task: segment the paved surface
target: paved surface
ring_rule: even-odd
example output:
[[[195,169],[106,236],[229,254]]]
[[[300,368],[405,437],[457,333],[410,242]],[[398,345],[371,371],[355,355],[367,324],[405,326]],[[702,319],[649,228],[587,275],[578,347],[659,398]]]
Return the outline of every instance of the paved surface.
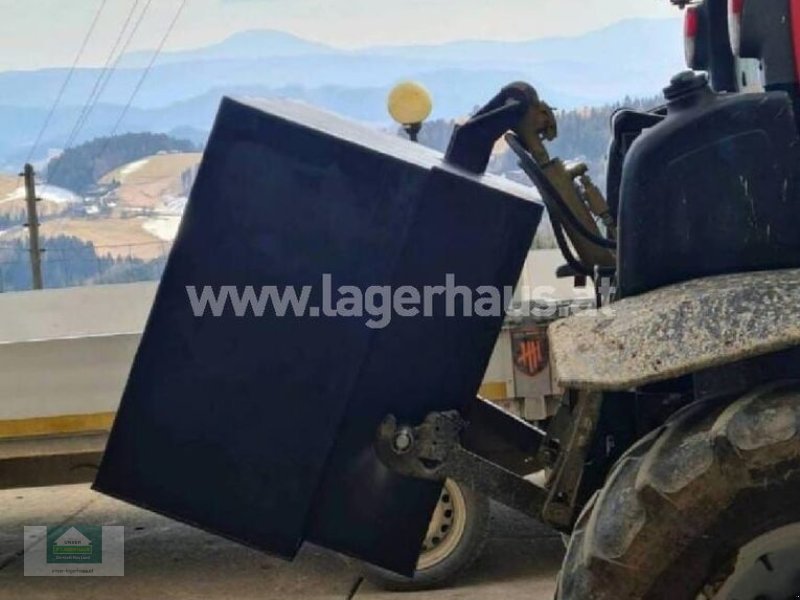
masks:
[[[84,600],[222,600],[280,600],[297,598],[305,600],[419,600],[552,600],[554,580],[563,551],[560,539],[551,532],[504,508],[494,507],[491,538],[482,557],[453,588],[441,591],[398,595],[383,592],[362,581],[355,562],[312,546],[306,546],[294,563],[287,563],[92,492],[84,485],[0,491],[0,600],[60,600],[64,598],[80,598]],[[125,526],[125,577],[23,577],[23,525],[56,525],[68,522]]]

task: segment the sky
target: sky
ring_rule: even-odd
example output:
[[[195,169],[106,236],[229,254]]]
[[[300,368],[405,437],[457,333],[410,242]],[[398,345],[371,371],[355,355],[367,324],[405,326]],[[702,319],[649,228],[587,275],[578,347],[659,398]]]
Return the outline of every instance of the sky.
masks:
[[[465,39],[522,40],[556,36],[573,35],[600,28],[625,18],[676,18],[678,11],[666,0],[186,0],[185,7],[167,41],[165,51],[193,48],[217,42],[238,31],[257,29],[275,29],[342,48],[384,45],[434,43]],[[140,10],[150,3],[128,50],[142,50],[156,47],[183,0],[0,0],[0,70],[22,70],[71,65],[99,7],[103,6],[94,35],[90,38],[80,62],[80,66],[102,66],[132,6]]]

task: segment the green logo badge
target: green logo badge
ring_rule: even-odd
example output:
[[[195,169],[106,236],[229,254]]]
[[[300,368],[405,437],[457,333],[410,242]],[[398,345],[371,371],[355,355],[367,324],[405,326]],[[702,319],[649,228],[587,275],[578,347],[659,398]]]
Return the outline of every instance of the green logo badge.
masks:
[[[89,525],[67,525],[69,526],[47,527],[47,555],[46,560],[47,564],[62,563],[93,563],[98,564],[102,562],[102,527]]]

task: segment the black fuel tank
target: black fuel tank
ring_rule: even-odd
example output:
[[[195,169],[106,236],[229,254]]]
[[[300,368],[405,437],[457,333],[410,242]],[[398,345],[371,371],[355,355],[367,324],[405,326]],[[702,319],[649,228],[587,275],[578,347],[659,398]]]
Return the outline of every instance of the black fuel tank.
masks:
[[[800,195],[798,191],[797,128],[790,97],[781,91],[762,94],[716,94],[710,90],[705,75],[688,72],[676,76],[665,91],[669,111],[663,122],[645,131],[630,149],[623,169],[619,213],[619,289],[622,296],[632,296],[661,286],[700,277],[733,272],[783,268],[800,266]]]

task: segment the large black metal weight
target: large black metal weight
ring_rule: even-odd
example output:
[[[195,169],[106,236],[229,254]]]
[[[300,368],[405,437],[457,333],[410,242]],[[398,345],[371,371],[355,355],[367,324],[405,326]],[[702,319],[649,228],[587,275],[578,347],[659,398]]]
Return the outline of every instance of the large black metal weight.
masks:
[[[330,317],[325,312],[336,302],[326,298],[322,280],[329,275],[332,286],[349,285],[366,292],[369,286],[443,286],[449,273],[463,287],[515,285],[542,211],[524,189],[494,177],[472,175],[445,164],[438,153],[306,107],[280,102],[242,102],[226,99],[222,104],[128,382],[95,487],[100,491],[290,559],[305,539],[399,572],[411,573],[439,490],[438,483],[407,478],[391,472],[376,457],[373,445],[376,430],[387,413],[414,422],[432,411],[457,410],[476,393],[503,317],[445,316],[445,299],[435,301],[431,316],[392,316],[389,325],[380,329],[374,316]],[[209,310],[197,317],[186,288],[234,286],[241,292],[247,286],[309,287],[307,314],[278,317],[269,305],[263,316],[237,316],[229,303],[217,317]]]

